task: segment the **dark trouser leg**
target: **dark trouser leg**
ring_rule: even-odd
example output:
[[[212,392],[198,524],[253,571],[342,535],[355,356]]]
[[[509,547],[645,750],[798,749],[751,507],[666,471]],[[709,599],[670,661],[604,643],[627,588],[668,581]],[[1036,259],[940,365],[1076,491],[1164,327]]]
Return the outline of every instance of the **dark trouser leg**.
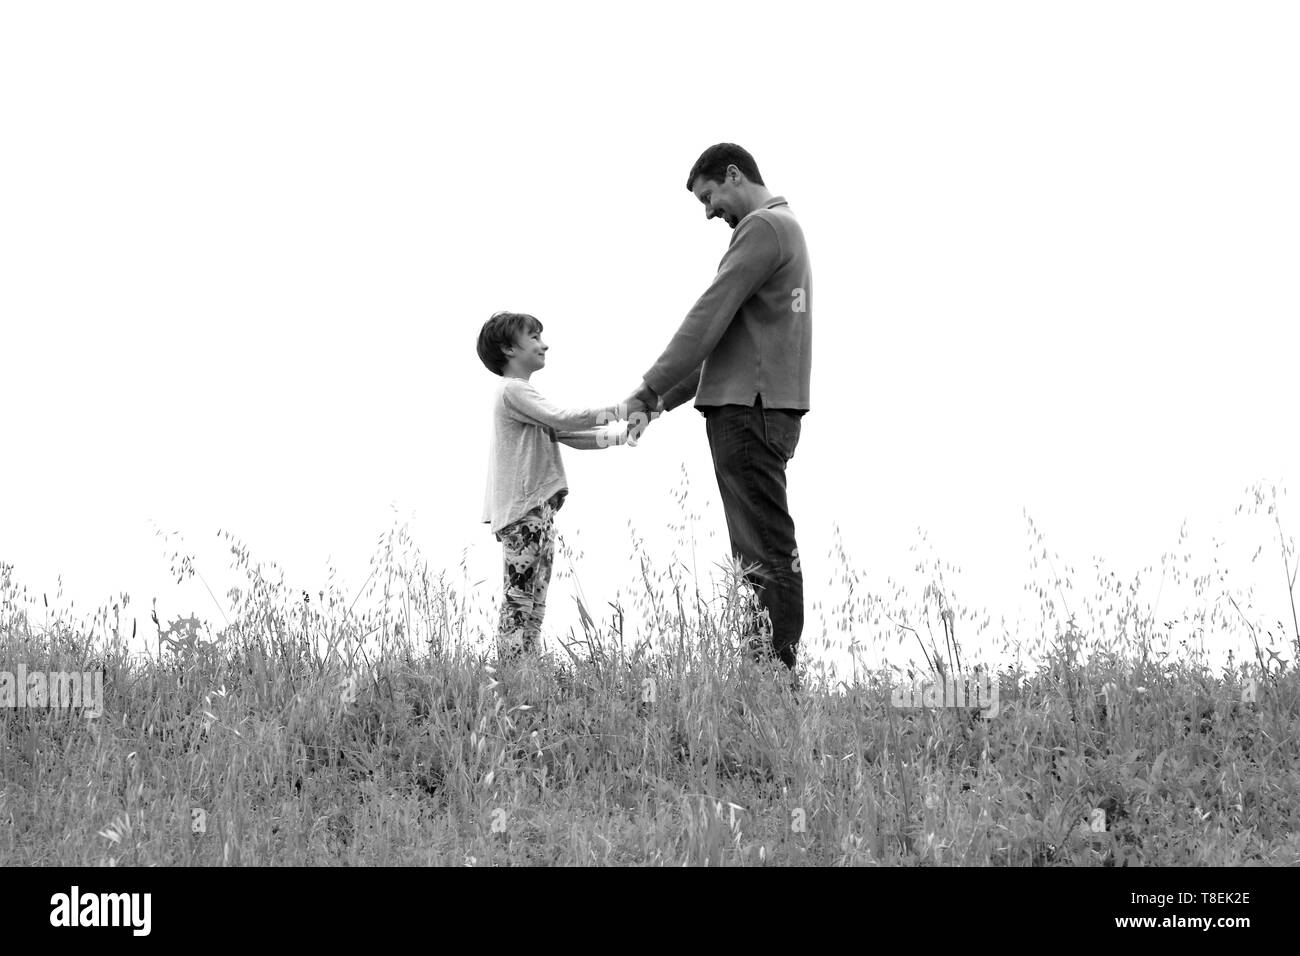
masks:
[[[758,570],[747,576],[756,593],[761,608],[769,612],[772,628],[772,652],[793,670],[803,626],[803,587],[793,520],[789,514],[785,470],[799,440],[801,421],[799,413],[757,406],[751,407],[731,405],[712,408],[707,415],[707,431],[733,552],[746,564],[759,564]]]

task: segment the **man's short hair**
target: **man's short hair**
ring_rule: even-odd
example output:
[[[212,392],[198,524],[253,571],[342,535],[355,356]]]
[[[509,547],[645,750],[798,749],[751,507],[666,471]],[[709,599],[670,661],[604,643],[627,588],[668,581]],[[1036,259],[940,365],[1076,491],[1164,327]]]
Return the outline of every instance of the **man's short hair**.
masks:
[[[504,349],[515,346],[517,337],[521,334],[539,333],[543,331],[542,323],[533,316],[528,314],[499,311],[491,316],[481,329],[477,342],[477,352],[486,367],[496,375],[502,375],[507,362]]]
[[[706,181],[721,183],[725,180],[727,166],[734,164],[749,181],[758,185],[765,185],[754,159],[750,153],[741,146],[731,143],[720,143],[710,147],[703,152],[692,167],[685,187],[691,192],[697,179],[703,176]]]

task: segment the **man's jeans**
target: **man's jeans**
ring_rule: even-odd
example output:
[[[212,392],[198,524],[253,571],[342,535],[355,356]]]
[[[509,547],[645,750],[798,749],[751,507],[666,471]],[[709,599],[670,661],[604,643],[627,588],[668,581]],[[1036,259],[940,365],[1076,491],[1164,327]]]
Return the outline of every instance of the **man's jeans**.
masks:
[[[801,433],[801,411],[762,408],[761,398],[751,407],[728,405],[705,408],[707,433],[733,551],[746,565],[759,564],[758,570],[746,576],[755,590],[760,608],[769,612],[772,630],[772,648],[766,653],[773,653],[792,670],[795,666],[797,645],[803,629],[803,586],[793,522],[787,504],[786,465],[793,455]]]

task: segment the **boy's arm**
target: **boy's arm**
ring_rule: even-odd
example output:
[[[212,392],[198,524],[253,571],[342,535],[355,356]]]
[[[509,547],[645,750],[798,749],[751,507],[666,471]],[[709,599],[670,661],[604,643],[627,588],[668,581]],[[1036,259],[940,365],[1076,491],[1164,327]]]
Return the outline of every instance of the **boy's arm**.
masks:
[[[508,384],[502,393],[504,405],[511,418],[526,424],[540,425],[556,432],[580,432],[619,419],[618,410],[616,406],[576,409],[564,409],[544,398],[530,383],[519,380],[517,385]]]
[[[557,441],[579,450],[596,450],[628,443],[628,430],[626,421],[615,424],[600,426],[594,428],[571,431],[556,431],[555,436]]]

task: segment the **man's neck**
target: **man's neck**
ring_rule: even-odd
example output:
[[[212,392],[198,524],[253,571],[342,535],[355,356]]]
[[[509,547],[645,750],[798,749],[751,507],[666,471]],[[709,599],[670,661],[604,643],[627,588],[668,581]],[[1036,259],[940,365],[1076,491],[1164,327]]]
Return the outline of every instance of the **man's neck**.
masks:
[[[763,206],[772,199],[772,195],[768,188],[764,186],[750,183],[745,191],[745,196],[749,206],[746,215]]]

